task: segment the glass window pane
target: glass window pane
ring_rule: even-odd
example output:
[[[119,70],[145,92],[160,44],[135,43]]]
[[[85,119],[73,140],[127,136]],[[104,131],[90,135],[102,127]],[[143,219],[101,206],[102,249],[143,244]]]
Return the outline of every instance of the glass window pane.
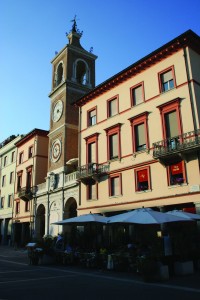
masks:
[[[136,141],[135,139],[136,146],[136,150],[138,151],[144,149],[146,149],[146,145],[145,128],[144,123],[142,124],[136,125],[135,128],[135,135]]]
[[[142,86],[140,86],[138,87],[133,89],[133,99],[134,105],[137,105],[143,102],[143,99]]]
[[[118,156],[118,135],[116,134],[112,135],[110,135],[109,140],[110,146],[109,144],[110,148],[110,159],[117,158]]]
[[[112,99],[114,100],[109,101],[109,115],[110,117],[116,115],[118,113],[117,104],[117,99]]]

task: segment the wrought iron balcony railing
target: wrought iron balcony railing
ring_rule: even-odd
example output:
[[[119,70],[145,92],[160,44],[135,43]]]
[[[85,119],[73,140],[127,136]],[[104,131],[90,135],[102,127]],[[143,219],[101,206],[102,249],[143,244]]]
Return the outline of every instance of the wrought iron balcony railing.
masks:
[[[25,188],[20,188],[18,191],[18,197],[25,201],[31,200],[32,199],[34,194],[36,190],[36,187],[23,187]]]
[[[84,165],[80,167],[78,167],[77,176],[77,180],[82,180],[91,178],[94,179],[99,178],[99,177],[104,175],[108,173],[109,171],[109,165],[93,163],[89,163],[89,164]]]
[[[193,131],[192,131],[170,138],[154,143],[153,144],[153,157],[157,159],[164,159],[171,156],[181,155],[185,155],[192,152],[199,150],[200,150],[200,129],[197,130]]]

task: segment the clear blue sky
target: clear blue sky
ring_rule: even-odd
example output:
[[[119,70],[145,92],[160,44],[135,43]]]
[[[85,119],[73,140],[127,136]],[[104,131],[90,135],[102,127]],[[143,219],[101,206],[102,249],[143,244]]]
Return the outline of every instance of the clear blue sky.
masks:
[[[185,1],[181,0],[169,0],[165,2],[158,0],[83,0],[70,1],[64,0],[50,0],[46,1],[38,0],[0,0],[0,110],[0,142],[13,134],[25,134],[35,128],[49,130],[50,118],[50,100],[48,96],[51,89],[51,76],[52,72],[51,61],[56,51],[60,51],[68,42],[65,33],[70,31],[72,25],[71,21],[76,13],[78,29],[83,30],[83,35],[81,41],[82,46],[88,51],[92,45],[94,54],[98,56],[96,63],[96,86],[138,60],[189,29],[200,35],[200,0]]]

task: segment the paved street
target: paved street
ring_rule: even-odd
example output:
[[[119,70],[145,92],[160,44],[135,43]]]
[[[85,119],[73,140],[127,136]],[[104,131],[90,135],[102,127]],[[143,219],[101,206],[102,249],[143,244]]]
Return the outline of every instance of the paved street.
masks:
[[[151,296],[151,299],[174,300],[172,299],[193,300],[200,299],[200,278],[199,273],[194,276],[193,275],[182,278],[178,277],[162,283],[144,283],[138,274],[130,274],[97,270],[84,269],[59,265],[37,266],[29,265],[27,254],[26,250],[20,250],[16,251],[11,248],[0,247],[0,300],[37,299],[63,299],[67,298],[72,299],[102,300],[113,299],[147,299]]]

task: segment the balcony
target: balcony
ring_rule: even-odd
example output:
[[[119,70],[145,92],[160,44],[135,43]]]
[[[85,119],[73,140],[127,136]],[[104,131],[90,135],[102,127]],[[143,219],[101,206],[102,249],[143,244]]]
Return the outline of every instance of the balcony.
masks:
[[[80,167],[78,167],[77,176],[77,180],[78,180],[86,184],[95,182],[96,181],[102,176],[107,174],[109,171],[109,165],[100,164],[94,163],[89,163],[91,164],[84,165]]]
[[[170,138],[154,143],[153,144],[153,158],[158,159],[166,164],[178,158],[180,159],[180,157],[185,160],[188,154],[190,154],[200,150],[200,129],[197,130],[188,132],[181,135]]]
[[[20,188],[18,191],[18,197],[23,200],[26,201],[28,201],[32,199],[34,194],[35,194],[35,187],[29,187],[31,188],[23,187],[25,188]]]

